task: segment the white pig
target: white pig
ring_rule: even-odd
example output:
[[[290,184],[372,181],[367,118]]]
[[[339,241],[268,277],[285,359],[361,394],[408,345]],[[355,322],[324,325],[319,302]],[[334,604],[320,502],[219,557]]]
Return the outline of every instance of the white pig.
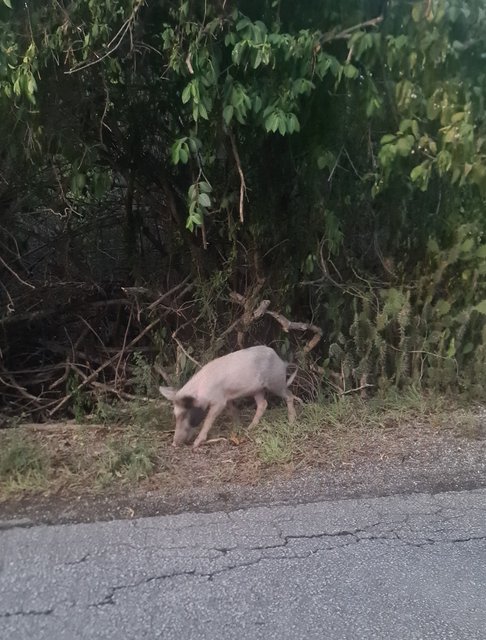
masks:
[[[293,401],[294,397],[289,388],[296,375],[297,369],[287,381],[286,375],[288,364],[281,359],[274,350],[266,346],[256,346],[228,354],[210,362],[203,367],[179,390],[169,387],[160,387],[161,394],[173,403],[176,423],[173,446],[181,444],[188,440],[196,428],[204,421],[202,428],[193,445],[194,449],[198,448],[207,438],[208,433],[218,415],[227,407],[233,411],[232,401],[239,398],[253,396],[258,407],[249,427],[257,425],[267,407],[265,392],[268,391],[286,400],[289,421],[293,422],[296,417]]]

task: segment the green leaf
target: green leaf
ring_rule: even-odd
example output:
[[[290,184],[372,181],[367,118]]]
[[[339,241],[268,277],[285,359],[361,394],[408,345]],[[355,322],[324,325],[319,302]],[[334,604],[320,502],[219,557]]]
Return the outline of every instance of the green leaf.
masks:
[[[262,54],[261,49],[257,49],[256,52],[255,57],[253,63],[253,69],[255,69],[259,67],[262,61]]]
[[[278,126],[278,116],[276,112],[271,112],[269,116],[265,119],[264,124],[264,126],[267,132],[274,132],[277,130]]]
[[[346,77],[350,79],[356,78],[359,74],[358,70],[354,65],[350,64],[346,64],[343,68],[343,72],[345,76]]]
[[[4,3],[8,8],[12,9],[12,7],[11,0],[3,0]]]
[[[202,118],[206,120],[208,120],[208,113],[204,104],[201,102],[199,106],[199,113]]]
[[[472,308],[475,310],[484,315],[486,315],[486,300],[483,300],[474,307]]]
[[[287,128],[288,132],[292,134],[292,133],[300,131],[300,124],[295,114],[294,113],[290,113],[287,118]]]
[[[439,171],[440,175],[442,175],[448,171],[451,167],[452,161],[452,156],[447,150],[443,150],[438,153],[437,158],[437,164]]]
[[[212,191],[212,187],[208,182],[204,181],[203,181],[199,183],[199,190],[203,193],[211,193]]]
[[[412,169],[410,176],[412,182],[416,183],[422,191],[426,191],[428,184],[430,176],[430,162],[431,161],[427,160]]]
[[[455,339],[453,338],[452,338],[447,351],[447,357],[452,358],[456,355]]]
[[[196,154],[200,149],[202,145],[201,141],[197,138],[189,137],[191,138],[183,138],[183,141],[187,140],[188,145],[191,152],[191,153]]]
[[[243,29],[252,24],[250,20],[247,18],[245,17],[238,21],[238,22],[236,25],[236,30],[239,31],[243,30]]]
[[[440,250],[438,244],[436,240],[432,238],[428,241],[427,248],[428,251],[433,254],[438,254]]]
[[[440,98],[437,90],[427,101],[426,107],[427,115],[428,120],[434,120],[441,112],[441,105]]]
[[[235,65],[239,65],[241,61],[242,56],[244,48],[244,43],[240,42],[238,43],[237,43],[233,49],[232,54],[232,60]]]
[[[262,106],[262,101],[259,95],[255,95],[257,96],[254,96],[252,104],[254,113],[256,114],[257,113],[261,110]]]
[[[462,243],[460,247],[460,251],[467,254],[471,252],[471,251],[474,247],[475,243],[473,238],[466,238]]]
[[[175,165],[179,163],[180,153],[180,145],[177,143],[172,146],[171,153],[171,159],[173,164]]]
[[[227,105],[223,110],[223,118],[227,126],[229,125],[233,117],[234,112],[234,108],[233,105]]]
[[[419,22],[423,19],[424,13],[424,6],[422,1],[420,2],[415,3],[412,9],[412,17],[414,21],[414,22],[418,23]]]
[[[463,112],[457,112],[452,115],[451,120],[452,123],[457,123],[465,119],[465,113]]]
[[[471,342],[469,342],[465,344],[462,350],[462,354],[465,355],[466,355],[474,350],[474,344]]]
[[[412,126],[412,120],[410,119],[405,119],[400,122],[399,129],[400,133],[406,133]]]
[[[470,173],[472,181],[480,188],[481,194],[486,195],[486,166],[479,161],[473,164],[473,166]]]
[[[320,170],[326,168],[331,169],[335,166],[336,159],[334,155],[331,151],[327,150],[317,158],[317,165]]]
[[[182,95],[182,100],[183,104],[185,104],[190,101],[191,95],[191,91],[192,83],[189,83],[184,89]]]
[[[387,134],[381,137],[380,143],[383,145],[395,141],[397,136],[393,134]]]
[[[398,152],[401,156],[405,157],[409,155],[414,145],[414,140],[413,136],[409,135],[399,139],[396,146]]]
[[[435,310],[439,318],[445,315],[449,312],[451,308],[451,304],[446,300],[443,299],[438,301],[435,307]]]
[[[206,208],[207,208],[211,206],[211,201],[207,193],[200,193],[198,197],[198,201],[200,205]]]

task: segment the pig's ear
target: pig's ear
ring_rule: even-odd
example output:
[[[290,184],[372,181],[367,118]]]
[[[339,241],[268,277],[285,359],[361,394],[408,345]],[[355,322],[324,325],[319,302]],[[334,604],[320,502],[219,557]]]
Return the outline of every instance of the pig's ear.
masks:
[[[171,387],[164,387],[160,386],[159,388],[159,392],[167,399],[172,402],[173,402],[177,391],[175,388]]]

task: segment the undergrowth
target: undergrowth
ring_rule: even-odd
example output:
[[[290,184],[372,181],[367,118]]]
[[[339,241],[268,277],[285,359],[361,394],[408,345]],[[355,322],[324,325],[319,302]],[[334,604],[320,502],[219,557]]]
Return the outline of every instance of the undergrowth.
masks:
[[[460,390],[472,397],[483,398],[486,381],[486,247],[481,230],[472,225],[463,225],[456,230],[454,244],[442,250],[434,240],[430,240],[424,259],[416,264],[412,273],[407,273],[404,266],[397,265],[391,283],[387,286],[377,284],[363,275],[354,283],[335,288],[322,288],[326,299],[321,304],[325,306],[330,338],[327,357],[321,369],[334,388],[341,392],[357,388],[375,393],[414,388],[437,394]]]
[[[448,398],[420,393],[412,387],[402,392],[392,391],[369,400],[348,396],[338,398],[326,403],[307,403],[300,412],[295,425],[289,425],[286,410],[276,409],[266,413],[253,437],[257,448],[257,455],[264,464],[271,465],[300,461],[339,464],[351,458],[357,453],[366,453],[366,449],[383,446],[386,452],[394,449],[399,439],[409,437],[413,431],[418,432],[423,425],[438,432],[448,430],[459,437],[470,438],[482,437],[482,422],[466,397]]]
[[[96,483],[102,488],[109,486],[116,480],[133,485],[153,474],[157,457],[156,445],[146,437],[131,438],[126,435],[117,438],[111,437],[106,441],[106,448],[98,462],[96,474]]]

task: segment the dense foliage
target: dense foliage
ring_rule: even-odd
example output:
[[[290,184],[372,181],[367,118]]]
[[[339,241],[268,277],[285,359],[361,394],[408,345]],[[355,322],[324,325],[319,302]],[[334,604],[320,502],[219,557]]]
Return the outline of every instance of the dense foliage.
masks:
[[[110,379],[119,393],[130,377],[119,369],[131,337],[164,367],[175,359],[173,345],[189,367],[187,355],[228,349],[235,344],[236,292],[244,305],[246,342],[276,340],[280,350],[299,352],[300,335],[284,339],[271,316],[251,316],[265,296],[282,315],[318,326],[324,337],[307,358],[308,369],[340,390],[412,384],[445,389],[461,384],[480,393],[485,381],[486,245],[484,240],[486,184],[486,9],[482,0],[351,0],[306,2],[293,0],[71,0],[33,0],[28,3],[0,0],[0,270],[0,374],[4,401],[12,404],[20,386],[23,399],[34,411],[44,407],[39,396],[56,403],[56,392],[76,389],[79,381],[107,381],[108,366],[91,375],[108,354],[118,366]],[[191,285],[163,311],[158,331],[136,338],[154,320],[154,298],[184,281]],[[56,384],[45,373],[46,367],[67,367]],[[118,362],[111,353],[123,345]]]

